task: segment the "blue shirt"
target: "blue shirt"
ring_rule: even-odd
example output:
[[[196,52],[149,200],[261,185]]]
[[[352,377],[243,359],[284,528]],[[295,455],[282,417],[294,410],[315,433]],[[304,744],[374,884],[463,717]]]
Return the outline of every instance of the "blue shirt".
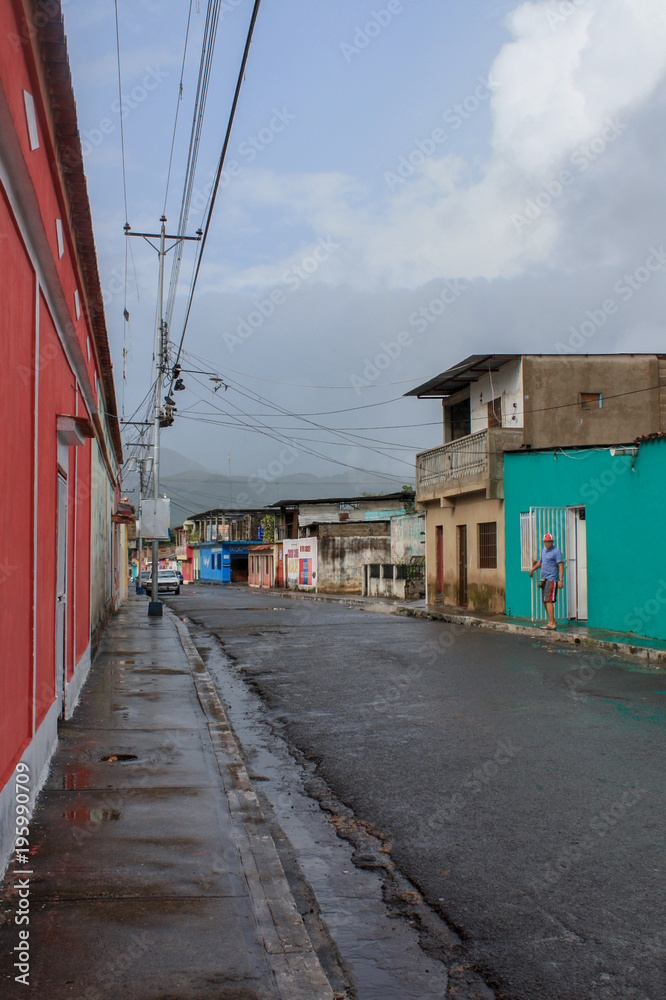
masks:
[[[543,547],[540,559],[541,561],[541,578],[548,580],[559,580],[559,574],[558,563],[563,563],[564,561],[562,554],[558,548],[554,546],[549,550]]]

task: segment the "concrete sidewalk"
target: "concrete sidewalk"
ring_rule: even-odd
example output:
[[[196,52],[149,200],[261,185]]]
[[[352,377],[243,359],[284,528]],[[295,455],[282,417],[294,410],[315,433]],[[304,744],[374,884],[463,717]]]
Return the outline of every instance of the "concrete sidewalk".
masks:
[[[60,740],[30,826],[30,860],[25,866],[12,859],[2,885],[3,904],[0,931],[0,993],[3,998],[26,997],[79,1000],[168,998],[211,1000],[333,1000],[334,995],[303,923],[214,685],[183,624],[165,608],[165,618],[148,618],[146,600],[133,596],[109,622],[73,719],[61,726]],[[17,945],[30,952],[28,981],[16,982]],[[18,926],[15,918],[27,908],[30,921]]]

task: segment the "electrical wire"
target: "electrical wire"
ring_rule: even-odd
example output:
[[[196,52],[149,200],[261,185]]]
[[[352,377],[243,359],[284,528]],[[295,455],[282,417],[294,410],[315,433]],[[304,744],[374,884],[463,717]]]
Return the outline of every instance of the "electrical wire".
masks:
[[[201,265],[211,223],[221,177],[237,108],[255,26],[260,6],[262,0],[254,0],[254,4],[239,72],[224,140],[213,186],[202,238],[197,256],[197,262],[191,286],[179,345],[175,361],[176,365],[179,361],[186,332]],[[169,393],[173,384],[172,378]]]
[[[356,390],[356,387],[351,385],[323,385],[299,383],[294,383],[267,378],[259,376],[233,369],[225,365],[222,366],[224,371],[230,371],[238,375],[258,381],[298,388],[311,389],[330,389],[334,390],[343,389],[351,389]],[[413,384],[414,381],[423,381],[416,377],[392,382],[368,384],[367,388],[379,388],[404,384]],[[194,358],[216,370],[219,366],[213,361],[189,351],[189,356]]]
[[[389,448],[394,447],[410,450],[418,450],[418,446],[409,446],[401,442],[386,441],[373,437],[371,438],[354,432],[354,429],[342,428],[333,428],[302,417],[264,397],[252,390],[244,392],[237,387],[243,385],[239,382],[229,379],[231,387],[253,401],[258,400],[272,407],[278,412],[312,426],[300,429],[307,430],[322,430],[328,433],[343,438],[344,443],[357,444],[356,440],[349,441],[349,439],[356,439],[368,441],[372,444],[384,445]],[[191,352],[184,351],[185,356],[192,357]],[[271,425],[274,430],[276,425]],[[300,428],[292,428],[295,430]]]
[[[123,186],[126,223],[128,225],[128,213],[125,154],[122,91],[121,74],[120,51],[118,9],[118,0],[114,0],[117,50],[118,85],[119,99],[120,129],[122,161]]]
[[[190,27],[193,0],[190,0],[186,30],[181,70],[176,108],[169,161],[163,210],[163,215],[166,215],[166,210],[175,143],[180,106],[183,95],[183,82]]]
[[[305,447],[301,445],[297,450],[301,452],[309,454],[334,464],[343,466],[357,471],[368,472],[367,468],[362,468],[332,458],[313,449]],[[283,445],[292,443],[282,435],[278,435],[267,425],[263,424],[259,427],[255,427],[250,424],[246,424],[246,429],[261,433],[277,441]],[[209,403],[212,407],[225,415],[229,415],[222,408],[217,406],[210,399]],[[397,478],[388,474],[376,473],[372,470],[374,474],[387,479],[394,480]],[[231,401],[229,405],[236,409],[242,414],[247,416],[244,410]],[[195,378],[193,379],[203,388],[209,388]],[[194,419],[201,420],[201,418],[192,418]]]
[[[192,124],[177,233],[180,238],[185,235],[188,223],[206,107],[220,12],[220,0],[209,0],[202,43],[199,72],[192,118]],[[165,313],[165,320],[168,330],[172,318],[184,247],[181,241],[175,247]]]
[[[393,457],[394,460],[413,467],[411,463],[404,462],[395,456],[387,456],[383,450],[372,446],[363,445],[357,440],[352,440],[360,435],[349,434],[343,431],[332,429],[303,417],[298,417],[298,419],[310,424],[319,429],[338,436],[349,446],[360,447],[365,450],[372,451],[384,458],[387,457]],[[275,411],[291,417],[295,417],[295,415],[286,409],[260,395],[253,390],[245,392],[239,387],[242,383],[237,383],[236,380],[229,380],[233,389],[240,394],[254,402],[258,400],[272,407]],[[392,447],[389,443],[387,447]],[[378,443],[373,441],[373,444]]]

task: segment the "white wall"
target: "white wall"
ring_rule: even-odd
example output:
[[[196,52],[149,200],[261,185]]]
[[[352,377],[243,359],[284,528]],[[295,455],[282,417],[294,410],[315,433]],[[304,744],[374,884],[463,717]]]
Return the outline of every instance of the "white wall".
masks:
[[[496,372],[487,374],[470,385],[471,432],[475,433],[488,427],[487,404],[494,399],[502,397],[502,426],[517,429],[523,428],[523,395],[522,362],[518,360],[506,364]]]

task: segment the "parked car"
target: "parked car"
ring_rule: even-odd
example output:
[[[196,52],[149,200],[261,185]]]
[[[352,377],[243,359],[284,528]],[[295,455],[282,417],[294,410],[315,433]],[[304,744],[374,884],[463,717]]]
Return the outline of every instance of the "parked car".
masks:
[[[169,592],[173,591],[177,596],[180,592],[180,580],[178,575],[174,570],[168,569],[160,569],[158,572],[158,592]],[[141,574],[142,578],[142,584],[148,593],[152,594],[152,573],[149,571]]]
[[[171,569],[158,570],[158,591],[168,592],[173,591],[177,596],[180,592],[180,580],[177,572]]]

